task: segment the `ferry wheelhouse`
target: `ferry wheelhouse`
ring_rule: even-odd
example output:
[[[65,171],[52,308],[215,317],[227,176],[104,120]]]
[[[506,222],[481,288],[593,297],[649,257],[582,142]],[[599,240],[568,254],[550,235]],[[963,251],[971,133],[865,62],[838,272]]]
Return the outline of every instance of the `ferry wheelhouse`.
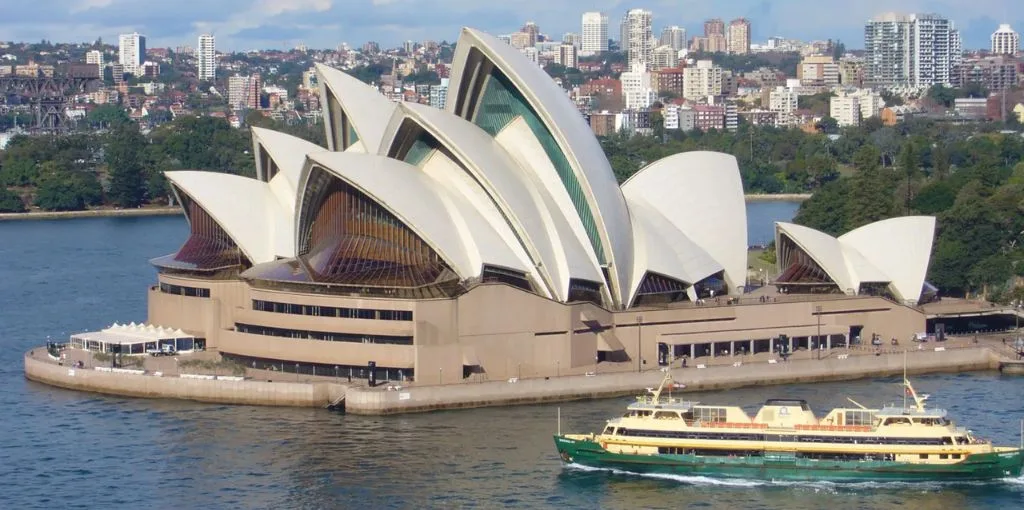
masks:
[[[1021,447],[998,447],[950,421],[945,410],[925,407],[928,396],[917,393],[908,379],[904,378],[904,405],[871,409],[851,400],[855,407],[834,409],[819,419],[805,400],[769,399],[752,418],[741,407],[706,405],[670,396],[674,385],[668,375],[659,387],[631,403],[623,417],[609,420],[601,433],[555,435],[555,444],[563,461],[592,467],[617,469],[640,473],[658,473],[783,480],[973,480],[1020,476],[1023,460]]]

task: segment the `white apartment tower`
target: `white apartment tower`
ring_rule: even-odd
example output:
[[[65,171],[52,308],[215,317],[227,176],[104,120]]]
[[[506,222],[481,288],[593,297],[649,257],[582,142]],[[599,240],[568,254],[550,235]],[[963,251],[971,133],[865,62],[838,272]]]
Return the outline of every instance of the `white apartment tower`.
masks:
[[[86,53],[86,63],[96,65],[100,76],[103,76],[104,60],[104,56],[102,51],[98,50],[91,50]]]
[[[623,40],[622,45],[627,54],[627,66],[630,70],[647,69],[653,60],[654,39],[652,31],[652,12],[644,9],[633,9],[627,12],[622,24]]]
[[[570,43],[563,43],[558,47],[555,62],[569,68],[578,68],[578,51],[576,46]]]
[[[663,29],[660,37],[659,46],[670,46],[677,51],[682,50],[686,48],[686,29],[678,26],[671,26]]]
[[[1009,24],[1000,24],[997,30],[991,36],[991,53],[999,55],[1016,55],[1019,50],[1020,44],[1020,35],[1012,29]]]
[[[197,76],[200,81],[214,81],[216,77],[216,68],[217,66],[215,36],[208,34],[198,36],[197,57]]]
[[[146,37],[137,33],[129,34],[121,34],[119,37],[119,63],[124,67],[124,72],[139,76],[141,72],[142,65],[145,61],[146,49]]]
[[[780,86],[771,91],[769,95],[769,110],[776,113],[776,127],[792,126],[794,122],[794,113],[798,107],[798,95],[795,90]]]
[[[608,43],[609,39],[608,30],[608,16],[600,12],[587,12],[582,15],[581,53],[585,55],[592,55],[608,51]]]
[[[902,86],[926,88],[936,84],[950,84],[952,71],[960,62],[962,52],[960,35],[951,21],[935,14],[919,14],[903,15],[887,13],[873,19],[865,25],[866,76],[872,85],[885,87]]]

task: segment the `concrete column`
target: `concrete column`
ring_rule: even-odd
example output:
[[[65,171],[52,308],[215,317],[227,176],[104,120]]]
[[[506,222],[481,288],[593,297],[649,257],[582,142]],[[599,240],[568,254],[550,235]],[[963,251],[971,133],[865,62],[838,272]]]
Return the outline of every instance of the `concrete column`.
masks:
[[[710,345],[710,357],[713,358],[716,356],[715,342],[711,342]]]
[[[832,347],[831,342],[831,335],[826,335],[826,349],[830,351]]]
[[[730,341],[729,343],[730,349],[729,347],[729,352],[730,356],[735,356],[735,341]]]
[[[749,348],[748,352],[749,354],[753,354],[754,352],[755,341],[754,340],[750,340],[749,343]]]
[[[769,338],[769,354],[774,353],[774,338]]]
[[[794,339],[793,337],[789,337],[788,340],[789,345],[788,346],[791,353],[794,351]]]
[[[696,357],[695,354],[695,344],[691,344],[690,347],[690,358],[693,359]]]

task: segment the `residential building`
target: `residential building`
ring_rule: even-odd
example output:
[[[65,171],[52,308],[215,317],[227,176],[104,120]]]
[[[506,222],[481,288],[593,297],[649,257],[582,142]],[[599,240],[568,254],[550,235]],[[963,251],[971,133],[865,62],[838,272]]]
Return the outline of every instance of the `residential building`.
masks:
[[[587,12],[582,15],[581,50],[581,54],[586,55],[590,55],[602,53],[608,51],[609,34],[608,29],[608,18],[607,14],[600,12]]]
[[[704,37],[698,45],[698,51],[714,53],[728,52],[728,36],[726,32],[725,23],[720,19],[715,18],[704,21]]]
[[[988,117],[988,98],[956,98],[954,101],[954,112],[960,117],[969,120],[986,120]]]
[[[769,93],[769,110],[777,113],[776,127],[788,127],[794,125],[794,113],[798,107],[798,95],[795,90],[785,87],[777,87]]]
[[[509,44],[514,47],[521,50],[527,48],[533,48],[535,44],[531,35],[531,34],[524,32],[518,32],[509,35]]]
[[[675,97],[683,97],[684,93],[685,75],[685,71],[683,68],[676,67],[672,68],[666,68],[651,72],[651,78],[652,88],[660,95],[665,95],[670,94]]]
[[[733,97],[724,101],[725,110],[724,119],[725,130],[734,133],[738,130],[739,121],[738,112],[738,106],[736,101]]]
[[[659,46],[669,46],[676,50],[677,52],[686,48],[686,29],[678,26],[670,26],[664,28],[661,34],[659,42]]]
[[[573,46],[579,51],[581,47],[581,37],[579,33],[570,32],[563,34],[562,39],[562,44],[569,44]]]
[[[744,18],[738,18],[730,22],[727,35],[728,43],[728,52],[731,54],[746,54],[750,52],[751,40],[751,25],[750,21]]]
[[[622,45],[627,55],[627,68],[632,70],[638,68],[649,69],[653,59],[654,40],[652,32],[652,11],[641,9],[633,9],[628,11],[623,21],[623,41]]]
[[[652,87],[651,78],[651,74],[641,68],[634,69],[634,70],[622,73],[620,77],[622,88],[623,101],[625,110],[635,110],[648,109],[658,97]]]
[[[536,65],[540,65],[539,54],[538,50],[534,47],[527,47],[520,50],[520,51],[528,60],[532,62]]]
[[[654,48],[652,62],[649,68],[652,70],[658,70],[668,68],[676,68],[679,64],[678,51],[671,46],[665,45]]]
[[[237,75],[229,77],[228,90],[228,102],[230,106],[236,109],[258,109],[260,106],[261,80],[259,74],[253,74],[249,76],[241,76]]]
[[[555,62],[569,68],[578,68],[578,50],[576,46],[570,43],[563,43],[558,48],[555,58]]]
[[[900,15],[888,12],[873,19],[865,25],[865,43],[868,83],[876,87],[910,87],[922,89],[937,84],[950,84],[952,71],[961,59],[961,41],[959,33],[952,22],[938,15],[930,14]]]
[[[777,112],[761,109],[756,109],[739,112],[739,116],[743,117],[746,123],[756,126],[776,126],[778,116]]]
[[[145,60],[146,50],[146,37],[136,32],[131,34],[121,34],[119,37],[119,57],[118,62],[123,66],[124,72],[138,76],[141,74],[141,67]]]
[[[1019,52],[1020,46],[1020,35],[1012,29],[1009,24],[1000,24],[997,30],[991,36],[991,53],[998,55],[1007,55],[1014,56]]]
[[[124,77],[126,73],[125,69],[123,65],[119,63],[111,63],[110,66],[112,78],[114,85],[119,85],[125,81]]]
[[[717,96],[722,94],[722,81],[723,71],[721,67],[714,65],[712,61],[708,60],[700,60],[694,66],[686,67],[684,77],[684,97],[689,100],[695,100],[704,99],[710,96]]]
[[[610,136],[616,134],[621,129],[621,117],[619,114],[606,111],[592,113],[588,121],[595,136],[602,137]]]
[[[964,61],[954,69],[952,84],[956,87],[964,87],[971,83],[981,84],[984,88],[990,91],[998,91],[1007,90],[1018,85],[1020,75],[1021,61],[1006,55],[998,55],[996,56],[972,58]]]
[[[886,104],[878,92],[868,89],[860,89],[851,91],[842,91],[830,99],[830,109],[829,116],[836,119],[840,126],[858,126],[865,119],[880,115]]]
[[[865,84],[865,76],[866,62],[863,58],[846,55],[842,57],[839,62],[840,83],[845,86],[849,87],[862,88]]]
[[[1018,103],[1012,110],[1017,117],[1018,122],[1024,124],[1024,104]]]
[[[155,78],[159,77],[160,73],[160,64],[156,62],[151,61],[147,61],[143,63],[140,69],[140,76],[148,78]]]
[[[694,123],[694,128],[706,131],[713,129],[720,130],[725,130],[725,107],[720,105],[705,105],[699,104],[692,107],[695,114]]]
[[[804,57],[797,68],[797,77],[800,81],[801,85],[807,87],[832,87],[840,84],[840,66],[835,61],[832,56],[822,55]]]
[[[704,23],[704,36],[709,37],[712,35],[719,35],[726,36],[725,28],[725,24],[723,20],[716,18],[712,19],[707,19]]]
[[[529,42],[528,46],[532,47],[536,45],[539,40],[540,33],[540,29],[536,23],[532,21],[527,21],[521,29],[520,32],[528,34],[529,38]]]
[[[581,85],[580,90],[580,95],[590,96],[598,109],[615,113],[623,111],[623,98],[622,85],[620,80],[609,78],[592,80]]]
[[[440,109],[444,109],[446,105],[449,80],[448,78],[442,78],[440,85],[430,85],[429,102],[430,106]]]
[[[100,76],[102,76],[102,71],[104,67],[104,55],[102,51],[98,50],[91,50],[86,53],[86,57],[85,62],[96,66]]]
[[[211,34],[203,34],[198,37],[197,56],[197,78],[201,81],[215,81],[217,65],[216,46],[215,36]]]

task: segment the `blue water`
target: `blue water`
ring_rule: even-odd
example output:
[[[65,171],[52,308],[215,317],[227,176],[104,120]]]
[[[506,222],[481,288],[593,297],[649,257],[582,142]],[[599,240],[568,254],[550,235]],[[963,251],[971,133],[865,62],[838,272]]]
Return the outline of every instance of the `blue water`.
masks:
[[[936,485],[862,484],[784,484],[674,477],[654,478],[562,467],[552,449],[557,405],[531,406],[378,418],[349,416],[316,409],[263,408],[118,398],[61,390],[23,380],[21,352],[76,330],[99,328],[117,321],[145,320],[145,289],[156,279],[147,259],[172,252],[183,241],[187,228],[179,217],[28,222],[0,222],[0,460],[0,509],[45,508],[565,508],[569,509],[702,508],[786,509],[857,508],[899,509],[1014,508],[1024,507],[1024,481],[1002,481],[984,484]],[[980,435],[1016,445],[1019,418],[1024,417],[1020,379],[987,373],[922,377],[917,386]],[[867,404],[900,397],[894,380],[746,389],[695,397],[753,406],[771,396],[806,398],[818,411],[844,404],[847,395]],[[621,411],[626,399],[562,404],[563,430],[592,431]]]

